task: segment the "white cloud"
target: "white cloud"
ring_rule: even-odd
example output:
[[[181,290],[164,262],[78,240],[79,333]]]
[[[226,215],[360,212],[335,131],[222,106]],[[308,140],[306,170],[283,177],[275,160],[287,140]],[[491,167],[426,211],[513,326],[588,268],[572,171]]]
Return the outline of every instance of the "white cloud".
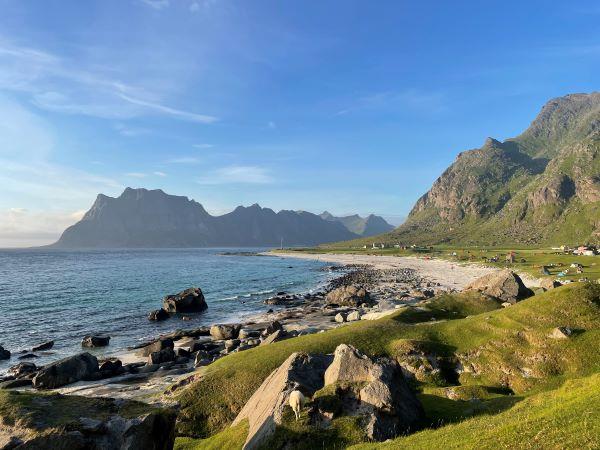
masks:
[[[142,3],[154,9],[159,10],[166,8],[170,5],[170,1],[168,0],[141,0]]]
[[[150,133],[149,129],[138,127],[132,127],[121,123],[117,123],[114,127],[117,132],[123,136],[130,137],[134,137]]]
[[[167,106],[165,101],[166,93],[162,92],[158,83],[146,83],[146,86],[126,83],[114,77],[114,73],[119,73],[118,69],[111,67],[103,69],[96,66],[89,70],[82,68],[80,62],[65,59],[36,49],[16,46],[0,38],[0,89],[29,94],[33,104],[42,109],[67,114],[74,114],[113,119],[128,119],[146,115],[160,115],[182,120],[205,124],[209,124],[219,120],[216,117]],[[128,76],[129,70],[121,70],[122,76]]]
[[[208,185],[227,184],[265,184],[272,183],[274,180],[267,169],[259,166],[229,166],[214,170],[212,175],[201,178],[196,181],[200,184]]]
[[[173,158],[167,161],[168,163],[177,164],[196,164],[200,162],[200,160],[196,157],[179,157],[177,158]]]
[[[161,177],[165,177],[168,175],[164,172],[160,171],[156,171],[152,173],[154,173],[154,175]]]
[[[124,174],[128,177],[139,178],[144,178],[148,175],[147,174],[139,172],[129,172]]]
[[[193,147],[200,149],[206,149],[214,147],[214,145],[212,144],[202,143],[204,144],[194,144]]]

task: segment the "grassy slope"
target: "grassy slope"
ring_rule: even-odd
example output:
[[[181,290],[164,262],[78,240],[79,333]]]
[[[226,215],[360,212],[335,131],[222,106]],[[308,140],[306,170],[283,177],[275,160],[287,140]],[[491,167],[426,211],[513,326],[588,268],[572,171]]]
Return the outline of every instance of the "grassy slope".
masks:
[[[373,448],[390,449],[429,449],[433,448],[460,449],[534,448],[541,449],[555,448],[588,449],[599,448],[600,442],[600,374],[595,374],[584,378],[569,380],[560,388],[533,395],[518,403],[509,410],[491,416],[485,415],[435,429],[430,429],[383,444],[361,444],[351,448],[357,450],[365,450]]]
[[[592,374],[600,370],[600,350],[597,345],[600,335],[600,286],[577,284],[554,290],[522,302],[510,308],[488,312],[489,305],[485,305],[484,313],[467,318],[449,321],[411,325],[404,322],[410,313],[404,312],[376,321],[366,321],[341,327],[324,333],[297,338],[235,354],[222,359],[209,367],[204,378],[181,393],[179,397],[182,406],[179,432],[188,436],[205,437],[216,435],[209,439],[178,441],[182,448],[209,448],[214,439],[224,439],[236,431],[228,429],[222,434],[216,434],[229,424],[246,401],[267,375],[273,370],[293,351],[330,352],[340,343],[351,343],[370,355],[394,355],[408,339],[427,341],[442,354],[450,349],[463,354],[471,354],[470,362],[480,367],[481,373],[477,376],[461,374],[461,388],[489,392],[488,398],[483,394],[482,407],[473,409],[472,402],[450,401],[439,391],[439,387],[422,385],[421,399],[432,422],[454,422],[466,416],[500,411],[509,407],[522,396],[544,389],[555,388],[568,378]],[[568,340],[553,340],[546,337],[552,327],[567,325],[582,331]],[[518,397],[509,398],[498,394],[500,387],[512,389]],[[304,441],[309,446],[317,444],[308,438]],[[459,316],[467,316],[467,311],[459,311]],[[521,369],[526,366],[528,370],[526,375]]]

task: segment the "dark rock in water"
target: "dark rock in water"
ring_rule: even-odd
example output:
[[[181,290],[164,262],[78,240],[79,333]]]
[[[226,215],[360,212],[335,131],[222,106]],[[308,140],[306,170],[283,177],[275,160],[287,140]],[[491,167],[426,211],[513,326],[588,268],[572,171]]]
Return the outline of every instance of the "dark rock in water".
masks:
[[[176,357],[174,350],[171,348],[165,348],[165,349],[151,353],[148,357],[147,364],[162,364],[162,363],[174,361]]]
[[[172,339],[162,338],[140,349],[141,350],[137,353],[141,356],[148,356],[152,353],[160,351],[166,348],[174,349],[174,343]]]
[[[151,311],[148,315],[148,320],[155,321],[162,321],[168,319],[170,316],[168,312],[161,308],[156,310]]]
[[[38,356],[32,353],[26,353],[19,356],[18,359],[22,360],[24,359],[28,359],[37,358]]]
[[[110,341],[110,337],[108,336],[92,335],[88,335],[83,338],[81,346],[91,348],[108,346]]]
[[[10,359],[11,355],[11,352],[5,349],[1,346],[0,347],[0,360],[3,360]]]
[[[33,347],[32,347],[31,351],[33,352],[38,351],[48,350],[52,348],[54,344],[54,342],[55,341],[51,340]]]
[[[349,286],[343,286],[333,290],[327,294],[326,300],[328,304],[334,304],[342,306],[346,306],[357,307],[364,303],[371,304],[370,294],[362,286],[356,285],[351,285]]]
[[[216,324],[211,327],[210,331],[210,335],[216,340],[223,340],[234,339],[238,337],[239,331],[241,328],[241,324]]]
[[[17,378],[30,374],[36,371],[37,367],[35,363],[29,362],[21,362],[16,365],[9,368],[7,372],[8,374]]]
[[[37,389],[53,389],[88,378],[99,370],[98,361],[94,356],[86,352],[59,360],[42,368],[33,379],[33,387]]]
[[[166,296],[163,300],[163,308],[165,311],[173,313],[178,312],[182,313],[199,312],[206,310],[208,306],[207,305],[203,294],[200,288],[193,287],[185,290],[177,294]]]

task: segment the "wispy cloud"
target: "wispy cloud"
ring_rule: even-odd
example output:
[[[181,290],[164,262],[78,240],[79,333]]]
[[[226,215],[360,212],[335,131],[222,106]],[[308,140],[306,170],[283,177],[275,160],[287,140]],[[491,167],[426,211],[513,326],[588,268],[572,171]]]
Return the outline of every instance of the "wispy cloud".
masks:
[[[142,4],[144,4],[154,9],[159,10],[166,8],[170,5],[170,1],[168,0],[140,0]]]
[[[29,94],[33,104],[40,108],[60,113],[84,115],[114,119],[127,119],[147,115],[159,115],[192,122],[206,124],[214,123],[218,118],[213,116],[170,106],[165,100],[165,94],[156,89],[156,84],[141,86],[134,83],[127,83],[113,77],[114,69],[101,67],[87,70],[76,61],[65,59],[39,49],[18,46],[0,38],[0,65],[3,69],[0,73],[0,89]]]
[[[173,164],[196,164],[200,162],[200,159],[196,157],[176,157],[178,158],[173,158],[168,160],[167,162]]]
[[[200,184],[208,185],[227,184],[267,184],[275,181],[266,168],[257,166],[229,166],[214,170],[212,175],[201,178],[196,181]]]
[[[152,173],[155,175],[161,177],[165,177],[168,175],[164,172],[160,171],[156,171]]]
[[[126,175],[124,176],[135,178],[144,178],[148,175],[146,173],[138,172],[129,172],[124,174]]]
[[[214,147],[214,145],[213,144],[203,143],[201,144],[194,144],[193,147],[200,149],[206,149]]]
[[[144,135],[150,133],[150,129],[139,127],[133,127],[120,123],[114,126],[115,129],[120,135],[128,137],[134,137]]]

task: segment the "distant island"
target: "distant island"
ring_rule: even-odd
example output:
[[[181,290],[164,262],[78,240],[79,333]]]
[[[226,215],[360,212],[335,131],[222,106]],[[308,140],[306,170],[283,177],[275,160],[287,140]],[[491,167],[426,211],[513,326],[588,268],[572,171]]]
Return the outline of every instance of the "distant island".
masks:
[[[355,239],[389,231],[395,228],[380,217],[373,215],[363,218],[359,216],[335,217],[326,212],[318,215],[304,211],[283,210],[278,212],[255,204],[248,207],[240,206],[231,212],[220,216],[212,216],[197,202],[186,197],[170,195],[160,190],[126,188],[119,197],[114,198],[99,194],[94,204],[79,222],[66,229],[58,241],[50,246],[54,248],[146,248],[229,247],[288,246],[315,245],[331,242]]]

